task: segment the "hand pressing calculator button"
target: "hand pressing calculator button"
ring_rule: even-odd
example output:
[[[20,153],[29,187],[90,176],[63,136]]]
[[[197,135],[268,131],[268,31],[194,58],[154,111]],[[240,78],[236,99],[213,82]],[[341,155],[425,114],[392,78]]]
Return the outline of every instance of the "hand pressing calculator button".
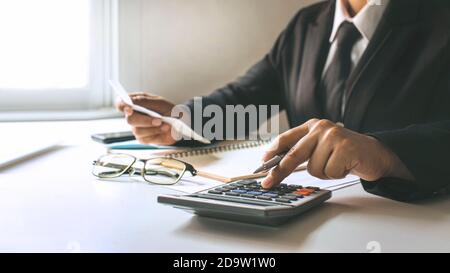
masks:
[[[282,184],[271,189],[266,189],[262,188],[261,184],[255,180],[244,180],[217,187],[204,191],[189,195],[167,195],[158,197],[158,202],[164,204],[169,205],[192,212],[198,215],[202,216],[267,225],[277,225],[283,223],[291,218],[323,203],[331,197],[331,191],[326,190],[315,187]]]

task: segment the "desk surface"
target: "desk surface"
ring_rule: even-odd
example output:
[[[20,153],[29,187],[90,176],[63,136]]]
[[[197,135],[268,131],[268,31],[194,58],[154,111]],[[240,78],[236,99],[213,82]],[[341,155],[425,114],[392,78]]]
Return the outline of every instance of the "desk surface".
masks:
[[[0,251],[103,252],[366,252],[379,250],[383,252],[412,251],[450,251],[450,199],[440,199],[418,204],[405,204],[373,196],[364,192],[359,185],[336,192],[333,198],[324,205],[280,227],[274,228],[196,217],[179,210],[156,204],[157,194],[170,193],[168,189],[141,183],[102,182],[93,178],[90,173],[93,161],[104,149],[87,141],[83,143],[75,143],[6,170],[0,170]]]

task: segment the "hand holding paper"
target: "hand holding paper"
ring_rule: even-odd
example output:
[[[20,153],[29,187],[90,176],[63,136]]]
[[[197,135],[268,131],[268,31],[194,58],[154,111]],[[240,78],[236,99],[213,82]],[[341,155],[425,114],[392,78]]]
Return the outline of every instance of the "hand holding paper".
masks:
[[[210,141],[206,139],[199,135],[188,126],[179,119],[163,116],[156,112],[146,108],[139,105],[134,104],[133,101],[123,87],[118,81],[110,81],[110,84],[114,91],[120,98],[123,102],[129,106],[134,110],[138,112],[149,116],[155,118],[161,119],[161,121],[167,124],[171,125],[172,129],[176,132],[189,139],[195,140],[205,144],[210,144]]]

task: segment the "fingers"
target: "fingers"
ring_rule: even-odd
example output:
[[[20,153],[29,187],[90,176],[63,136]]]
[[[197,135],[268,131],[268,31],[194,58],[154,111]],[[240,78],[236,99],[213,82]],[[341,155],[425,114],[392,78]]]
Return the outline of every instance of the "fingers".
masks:
[[[132,126],[133,133],[138,141],[143,144],[167,145],[171,145],[175,142],[171,135],[171,126],[164,123],[159,119],[152,118],[146,115],[141,114],[134,112],[131,116],[127,115],[127,119],[128,123]],[[125,113],[127,110],[125,107]]]
[[[345,158],[339,157],[334,153],[336,145],[344,140],[343,133],[343,128],[334,124],[327,120],[318,120],[314,119],[309,121],[303,125],[282,135],[275,144],[275,148],[267,153],[264,159],[267,160],[284,150],[284,151],[294,142],[298,141],[276,168],[273,169],[268,176],[262,183],[263,187],[268,188],[272,187],[278,184],[294,171],[301,164],[309,160],[308,165],[308,170],[311,175],[321,179],[340,178],[345,177],[348,173]],[[329,162],[333,155],[333,161]],[[340,155],[345,153],[338,152]]]
[[[318,140],[316,135],[308,135],[300,140],[287,154],[276,168],[274,168],[262,183],[263,188],[270,188],[278,184],[294,171],[298,166],[305,162],[310,158],[314,151]]]
[[[145,93],[134,93],[130,94],[130,98],[131,98],[134,104],[139,105],[144,107],[148,107],[151,106],[152,102],[156,101],[156,97],[154,97]]]
[[[125,107],[129,107],[121,100],[119,99],[115,101],[115,105],[116,109],[117,109],[122,112],[124,112]]]
[[[157,96],[153,96],[149,94],[142,92],[136,92],[134,93],[130,93],[129,95],[135,104],[146,107],[153,106],[152,104],[158,104],[158,102],[162,100],[162,98]],[[114,102],[115,106],[119,111],[124,112],[125,107],[129,106],[123,102],[120,98],[116,98],[118,99]]]
[[[125,106],[124,111],[126,115],[126,119],[128,123],[129,124],[134,127],[159,127],[163,124],[161,119],[153,118],[149,116],[142,114],[132,110],[130,107],[126,107]]]
[[[127,117],[132,116],[134,114],[134,110],[130,107],[129,106],[125,106],[123,109],[123,111]]]
[[[161,97],[157,96],[155,96],[145,93],[134,93],[130,95],[130,96],[133,101],[134,104],[150,109],[163,115],[170,115],[171,110],[173,109],[174,105],[165,100]]]
[[[152,95],[148,93],[144,92],[133,92],[135,93],[130,93],[129,96],[133,99],[138,99],[140,97],[147,99],[158,99],[162,97]]]
[[[169,132],[171,129],[170,125],[164,124],[162,126],[156,127],[133,127],[133,133],[139,141],[139,139],[141,139],[145,138],[152,137]]]
[[[133,127],[133,132],[139,142],[143,144],[169,145],[171,145],[174,143],[174,139],[171,135],[171,126],[167,124],[163,124],[158,127]]]
[[[385,160],[389,160],[390,156],[385,154],[379,155],[383,148],[380,148],[378,141],[373,141],[373,139],[347,129],[340,125],[327,120],[313,120],[305,124],[280,136],[276,143],[274,148],[266,154],[265,159],[268,159],[288,149],[293,142],[298,141],[280,163],[278,167],[274,168],[262,183],[262,187],[270,188],[278,184],[294,171],[299,165],[309,160],[308,165],[308,171],[312,176],[323,179],[342,179],[350,173],[355,174],[368,181],[375,181],[384,175],[384,172],[389,169],[389,164],[385,164]]]
[[[170,134],[166,133],[162,133],[157,135],[146,137],[139,139],[138,141],[143,144],[166,145],[170,145],[174,144],[174,141]]]
[[[343,154],[338,152],[333,152],[330,157],[325,167],[324,172],[326,176],[330,179],[341,179],[346,177],[350,172],[347,168],[347,160]]]
[[[262,159],[263,161],[267,161],[276,156],[277,155],[284,153],[288,151],[302,138],[307,134],[309,130],[307,122],[303,125],[290,130],[282,134],[273,142],[271,146],[265,154]]]
[[[119,100],[115,104],[116,108],[125,114],[128,124],[131,125],[133,132],[139,142],[146,144],[172,145],[176,142],[174,137],[172,137],[171,128],[170,124],[166,124],[160,119],[151,117],[133,110],[132,107],[126,104],[123,101]],[[150,109],[163,115],[169,115],[174,106],[173,104],[158,96],[153,96],[143,92],[138,92],[136,93],[129,94],[134,104]]]
[[[316,149],[315,150],[312,154],[309,160],[307,168],[308,172],[313,176],[324,180],[331,178],[329,177],[328,177],[325,171],[326,166],[329,159],[332,153],[332,149],[328,143],[319,142]]]
[[[335,126],[330,122],[325,120],[317,123],[313,125],[310,129],[312,132],[312,134],[316,134],[318,138],[318,143],[317,147],[310,157],[307,168],[309,173],[313,176],[323,180],[330,179],[325,172],[325,168],[328,161],[330,157],[333,152],[336,138],[339,133],[335,129],[330,130],[329,128]]]

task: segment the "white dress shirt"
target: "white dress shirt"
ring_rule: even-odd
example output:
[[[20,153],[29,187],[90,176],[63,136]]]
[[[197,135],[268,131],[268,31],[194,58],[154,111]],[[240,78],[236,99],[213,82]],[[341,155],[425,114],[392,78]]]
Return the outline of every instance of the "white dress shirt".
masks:
[[[361,37],[355,44],[351,53],[352,65],[352,69],[355,67],[362,56],[374,34],[380,22],[390,0],[369,0],[365,7],[355,16],[351,18],[343,2],[345,0],[336,0],[336,6],[333,27],[330,39],[331,46],[322,76],[324,75],[330,65],[337,50],[337,34],[342,23],[346,21],[353,23],[360,33]]]

